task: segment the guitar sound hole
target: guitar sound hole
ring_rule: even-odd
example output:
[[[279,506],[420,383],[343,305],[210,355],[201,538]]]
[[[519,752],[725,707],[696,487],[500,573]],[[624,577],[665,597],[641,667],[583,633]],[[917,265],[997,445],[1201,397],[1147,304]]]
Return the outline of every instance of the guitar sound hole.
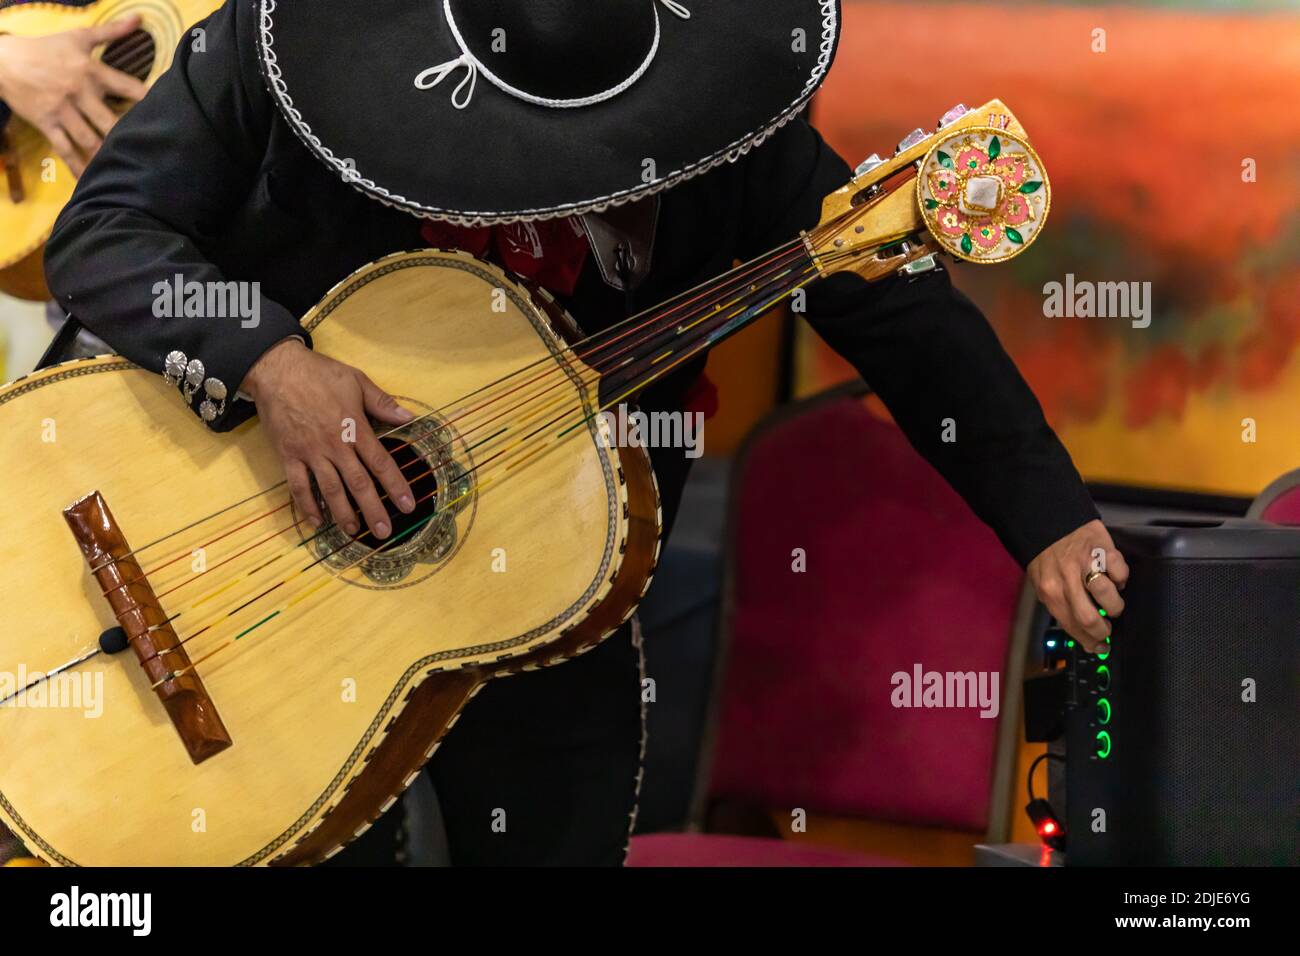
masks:
[[[390,534],[382,540],[363,530],[353,536],[331,521],[318,531],[310,533],[305,526],[298,530],[311,551],[329,568],[349,576],[344,579],[359,585],[395,585],[411,579],[412,574],[428,575],[453,553],[472,519],[476,498],[472,462],[457,458],[454,449],[457,439],[450,426],[426,414],[381,439],[412,491],[416,506],[410,515],[402,513],[379,484],[374,485],[389,519]],[[322,515],[330,516],[329,509],[312,476],[313,492]],[[354,514],[363,515],[350,494],[348,499]],[[375,431],[382,434],[389,427],[372,422]]]
[[[387,538],[377,539],[366,532],[364,516],[352,493],[345,490],[347,500],[363,526],[353,538],[376,550],[390,543],[401,543],[418,534],[418,529],[430,523],[439,507],[437,477],[427,459],[412,445],[397,435],[381,438],[381,442],[388,450],[411,489],[416,503],[414,510],[408,514],[401,511],[379,482],[375,481],[376,492],[389,518],[391,532]],[[322,513],[331,517],[328,506],[313,480],[313,489]]]
[[[155,62],[156,50],[154,38],[145,30],[139,29],[107,45],[102,58],[103,62],[112,68],[128,74],[143,82],[149,75]]]
[[[396,436],[380,439],[392,456],[411,488],[416,504],[413,513],[405,514],[385,495],[382,502],[390,518],[392,532],[388,540],[401,537],[403,541],[416,533],[413,528],[427,524],[434,514],[438,506],[438,485],[437,478],[429,464],[414,448]]]

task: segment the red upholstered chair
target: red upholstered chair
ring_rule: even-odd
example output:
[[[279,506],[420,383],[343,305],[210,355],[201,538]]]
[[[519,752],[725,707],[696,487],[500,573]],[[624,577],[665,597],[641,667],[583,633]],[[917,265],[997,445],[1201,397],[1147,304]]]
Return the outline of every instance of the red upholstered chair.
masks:
[[[1246,517],[1286,525],[1300,525],[1300,468],[1283,475],[1274,481],[1257,496],[1248,511]]]
[[[706,752],[697,809],[701,826],[719,806],[760,808],[785,821],[794,807],[819,815],[937,827],[970,833],[971,843],[1008,838],[1020,683],[1033,602],[1022,586],[1024,576],[996,539],[893,425],[871,414],[862,400],[866,388],[855,384],[781,410],[752,434],[735,467],[714,740]],[[849,854],[811,845],[808,839],[792,840],[695,833],[634,838],[629,865],[890,865],[898,858]],[[998,717],[981,719],[978,708],[895,708],[894,673],[913,675],[916,664],[926,671],[998,674]]]

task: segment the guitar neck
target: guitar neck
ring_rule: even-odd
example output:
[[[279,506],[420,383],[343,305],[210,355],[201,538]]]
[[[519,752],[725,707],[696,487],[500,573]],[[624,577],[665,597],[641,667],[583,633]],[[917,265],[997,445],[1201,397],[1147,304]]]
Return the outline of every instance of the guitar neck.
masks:
[[[631,328],[598,345],[595,366],[601,376],[599,394],[602,407],[628,399],[687,361],[704,354],[817,279],[838,271],[849,271],[870,282],[895,274],[914,275],[936,267],[935,254],[941,250],[925,229],[915,197],[915,166],[906,165],[870,184],[860,182],[857,190],[846,189],[828,198],[819,226],[792,241],[627,321]]]
[[[588,362],[600,372],[599,395],[602,408],[628,400],[685,363],[703,355],[821,276],[818,268],[803,241],[796,241],[741,265],[627,321],[629,327],[587,353],[595,359]]]

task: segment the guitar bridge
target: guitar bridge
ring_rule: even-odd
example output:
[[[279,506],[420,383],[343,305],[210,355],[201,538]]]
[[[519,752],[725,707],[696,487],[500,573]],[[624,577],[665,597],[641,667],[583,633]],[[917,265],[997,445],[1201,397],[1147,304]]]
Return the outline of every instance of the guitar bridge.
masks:
[[[172,627],[101,494],[97,490],[70,505],[62,512],[132,649],[169,716],[194,764],[199,764],[233,744],[202,681],[191,667],[190,659]]]

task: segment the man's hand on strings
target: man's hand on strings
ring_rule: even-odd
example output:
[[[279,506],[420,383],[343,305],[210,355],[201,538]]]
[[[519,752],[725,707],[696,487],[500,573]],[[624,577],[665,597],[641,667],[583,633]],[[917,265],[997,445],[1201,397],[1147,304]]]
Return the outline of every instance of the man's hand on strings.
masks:
[[[413,416],[359,370],[309,350],[298,338],[287,339],[272,347],[251,367],[240,388],[254,399],[263,426],[278,453],[297,509],[317,528],[324,520],[308,479],[313,475],[334,521],[352,536],[361,530],[348,493],[360,508],[367,525],[377,539],[387,538],[392,526],[374,481],[403,514],[413,512],[416,504],[408,480],[370,427],[367,416],[395,426],[410,421]],[[344,440],[351,432],[355,441]]]
[[[133,102],[143,98],[147,88],[139,79],[109,67],[92,55],[97,47],[125,36],[140,27],[140,16],[134,15],[107,23],[38,37],[0,35],[0,96],[15,114],[39,130],[77,178],[118,118],[104,100],[109,95]]]

